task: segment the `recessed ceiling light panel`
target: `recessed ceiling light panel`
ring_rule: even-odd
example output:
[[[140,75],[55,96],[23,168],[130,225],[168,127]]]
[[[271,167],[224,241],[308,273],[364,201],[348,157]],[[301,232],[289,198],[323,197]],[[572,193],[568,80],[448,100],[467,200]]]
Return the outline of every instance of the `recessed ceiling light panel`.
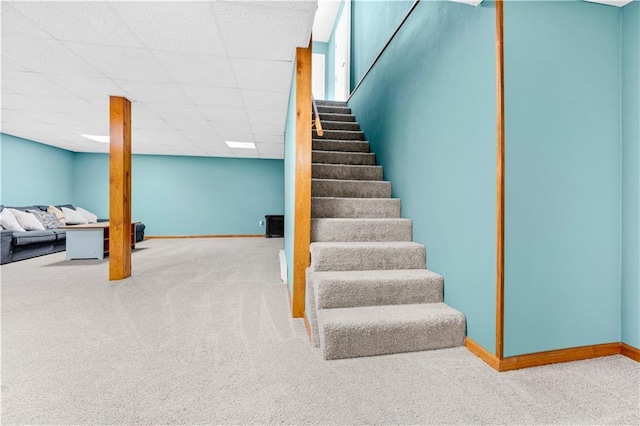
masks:
[[[255,143],[251,142],[243,142],[225,141],[226,144],[231,148],[252,149],[256,149]]]

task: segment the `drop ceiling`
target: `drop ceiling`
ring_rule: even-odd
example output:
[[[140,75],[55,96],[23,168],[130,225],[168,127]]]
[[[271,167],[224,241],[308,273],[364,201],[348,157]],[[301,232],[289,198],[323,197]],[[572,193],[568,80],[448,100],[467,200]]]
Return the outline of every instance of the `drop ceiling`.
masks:
[[[59,2],[2,2],[2,96],[2,132],[77,152],[108,152],[108,145],[86,139],[80,135],[108,135],[108,95],[124,96],[132,101],[133,153],[144,154],[269,158],[284,158],[284,127],[296,47],[307,46],[318,1],[234,1],[162,2],[127,1]],[[256,150],[228,148],[224,141],[255,142]]]

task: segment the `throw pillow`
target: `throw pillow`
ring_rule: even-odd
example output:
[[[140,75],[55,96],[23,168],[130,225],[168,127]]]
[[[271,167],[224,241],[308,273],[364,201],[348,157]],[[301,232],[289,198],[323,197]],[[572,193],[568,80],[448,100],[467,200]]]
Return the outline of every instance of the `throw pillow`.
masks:
[[[47,212],[55,215],[62,225],[66,225],[66,221],[64,213],[59,209],[53,205],[49,205],[47,209]]]
[[[62,225],[55,215],[55,214],[42,211],[43,210],[28,209],[27,212],[34,214],[38,220],[42,223],[45,229],[53,229],[57,228]]]
[[[31,213],[25,211],[14,209],[9,209],[15,217],[22,228],[27,231],[44,231],[45,229],[41,222]]]
[[[19,223],[11,211],[7,207],[0,212],[0,223],[4,229],[12,231],[19,231],[24,232],[25,230]]]
[[[85,224],[89,223],[87,219],[80,213],[74,210],[62,206],[62,212],[64,213],[67,225]]]
[[[77,207],[76,210],[78,212],[86,219],[87,219],[88,223],[97,223],[97,219],[98,219],[97,215],[94,214],[80,207]]]

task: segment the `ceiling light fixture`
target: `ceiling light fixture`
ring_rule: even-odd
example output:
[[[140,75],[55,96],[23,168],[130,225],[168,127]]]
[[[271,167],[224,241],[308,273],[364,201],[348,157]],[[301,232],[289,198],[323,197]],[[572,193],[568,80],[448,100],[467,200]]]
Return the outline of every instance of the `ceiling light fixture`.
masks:
[[[81,136],[92,140],[97,142],[104,143],[109,143],[110,141],[110,136],[90,135],[82,134]]]
[[[252,149],[256,149],[255,143],[251,142],[243,142],[225,141],[226,144],[231,148]]]

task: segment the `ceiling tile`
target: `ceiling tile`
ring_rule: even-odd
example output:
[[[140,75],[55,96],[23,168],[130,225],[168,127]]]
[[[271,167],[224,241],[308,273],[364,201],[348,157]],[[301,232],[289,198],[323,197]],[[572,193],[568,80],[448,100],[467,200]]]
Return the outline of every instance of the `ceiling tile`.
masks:
[[[32,117],[44,123],[54,125],[58,127],[63,127],[69,125],[92,127],[87,124],[65,114],[60,113],[56,112],[33,112]]]
[[[237,157],[242,158],[259,158],[259,154],[257,150],[251,149],[231,149],[232,153]]]
[[[19,64],[8,57],[6,55],[2,54],[1,62],[2,64],[2,71],[3,73],[7,71],[21,71],[25,72],[30,70],[29,69],[20,64]]]
[[[169,119],[166,120],[169,125],[180,132],[184,131],[205,132],[209,132],[213,133],[213,130],[208,121],[203,119],[197,120]]]
[[[39,96],[36,98],[31,98],[35,101],[49,107],[56,112],[70,114],[99,113],[100,110],[85,100],[80,98],[47,97]]]
[[[260,158],[265,159],[284,159],[284,153],[270,152],[268,153],[260,153]]]
[[[102,98],[108,103],[108,96],[124,96],[123,90],[109,79],[101,77],[84,77],[65,75],[41,74],[45,79],[54,83],[72,93],[84,99],[93,98]]]
[[[308,45],[313,17],[313,13],[306,11],[268,7],[261,7],[259,3],[247,4],[240,2],[216,2],[212,4],[216,11],[220,28],[230,56],[238,58],[256,58],[287,61],[293,61],[295,54],[295,47]]]
[[[229,108],[212,107],[202,106],[197,107],[199,108],[205,118],[210,121],[223,122],[227,122],[248,123],[248,118],[245,109]]]
[[[262,110],[285,111],[288,109],[289,95],[287,92],[274,92],[266,91],[242,90],[241,92],[245,107],[249,109]]]
[[[107,78],[114,79],[149,81],[172,81],[171,77],[166,73],[156,58],[146,49],[108,46],[100,46],[87,44],[66,42],[65,45],[79,56],[104,74]]]
[[[191,104],[192,102],[186,95],[182,89],[177,83],[163,82],[130,81],[124,80],[115,80],[115,83],[123,89],[126,96],[129,100],[146,103],[162,103],[185,104]]]
[[[203,119],[202,115],[196,106],[191,104],[185,105],[180,105],[168,103],[144,103],[145,106],[152,112],[166,120],[173,119],[181,119],[194,120]]]
[[[0,116],[3,123],[14,124],[28,124],[34,121],[33,117],[29,115],[22,111],[18,111],[2,109]]]
[[[12,2],[10,6],[7,1],[2,1],[2,18],[1,33],[3,38],[6,36],[51,39],[51,35],[40,28],[11,6],[22,6],[17,2]]]
[[[173,129],[164,119],[158,118],[137,117],[132,114],[132,124],[133,128],[138,129],[149,129],[168,130]]]
[[[206,86],[188,85],[181,85],[182,88],[193,102],[197,105],[233,108],[243,108],[244,104],[239,89],[233,88],[227,88]]]
[[[216,132],[220,135],[224,133],[245,134],[251,134],[252,132],[251,126],[247,123],[240,123],[218,122],[210,122],[211,125]],[[253,141],[253,138],[250,140]]]
[[[235,87],[237,86],[232,67],[228,58],[221,56],[210,56],[193,54],[178,52],[169,52],[154,50],[152,52],[162,64],[170,75],[179,83],[184,84],[203,85],[219,87]]]
[[[252,124],[251,126],[255,134],[270,135],[284,135],[284,125],[280,126],[275,125],[259,124]]]
[[[103,76],[95,68],[80,58],[65,46],[62,42],[54,40],[36,39],[9,37],[3,37],[2,42],[3,54],[18,63],[33,71],[54,74],[64,74],[77,76],[98,77]]]
[[[246,110],[249,117],[251,124],[266,124],[280,126],[284,126],[286,119],[286,111],[257,110]]]
[[[67,1],[43,2],[17,2],[12,5],[25,16],[41,28],[46,28],[49,33],[58,40],[73,41],[102,45],[141,47],[141,43],[126,24],[122,20],[109,3],[103,1],[85,2],[77,1],[73,2]]]
[[[40,111],[55,112],[55,110],[47,106],[41,104],[21,94],[2,94],[2,106],[3,110],[6,109],[26,112],[35,111]]]
[[[254,142],[253,135],[248,133],[243,133],[245,134],[233,132],[221,132],[215,131],[220,137],[224,141],[248,142]]]
[[[255,134],[254,137],[256,142],[263,143],[278,143],[283,144],[284,142],[284,136],[282,135],[269,135]]]
[[[160,50],[198,53],[212,55],[225,55],[226,53],[224,45],[215,26],[215,17],[212,6],[207,2],[130,2],[116,2],[112,4],[123,19],[132,29],[148,48]]]
[[[226,146],[220,137],[212,130],[205,132],[198,132],[189,130],[187,131],[181,131],[181,135],[187,139],[201,146],[212,146],[217,145],[222,147],[226,147]]]
[[[255,90],[289,92],[290,88],[293,66],[292,62],[275,61],[240,59],[233,59],[232,61],[239,87],[242,89],[251,89]]]
[[[18,72],[10,71],[6,72],[2,71],[2,81],[3,91],[5,88],[12,89],[15,93],[19,93],[27,95],[57,96],[66,97],[73,97],[73,94],[54,83],[44,78],[40,74],[29,72]]]
[[[280,143],[256,143],[256,147],[259,151],[263,152],[272,151],[283,151],[284,149],[284,144]]]

